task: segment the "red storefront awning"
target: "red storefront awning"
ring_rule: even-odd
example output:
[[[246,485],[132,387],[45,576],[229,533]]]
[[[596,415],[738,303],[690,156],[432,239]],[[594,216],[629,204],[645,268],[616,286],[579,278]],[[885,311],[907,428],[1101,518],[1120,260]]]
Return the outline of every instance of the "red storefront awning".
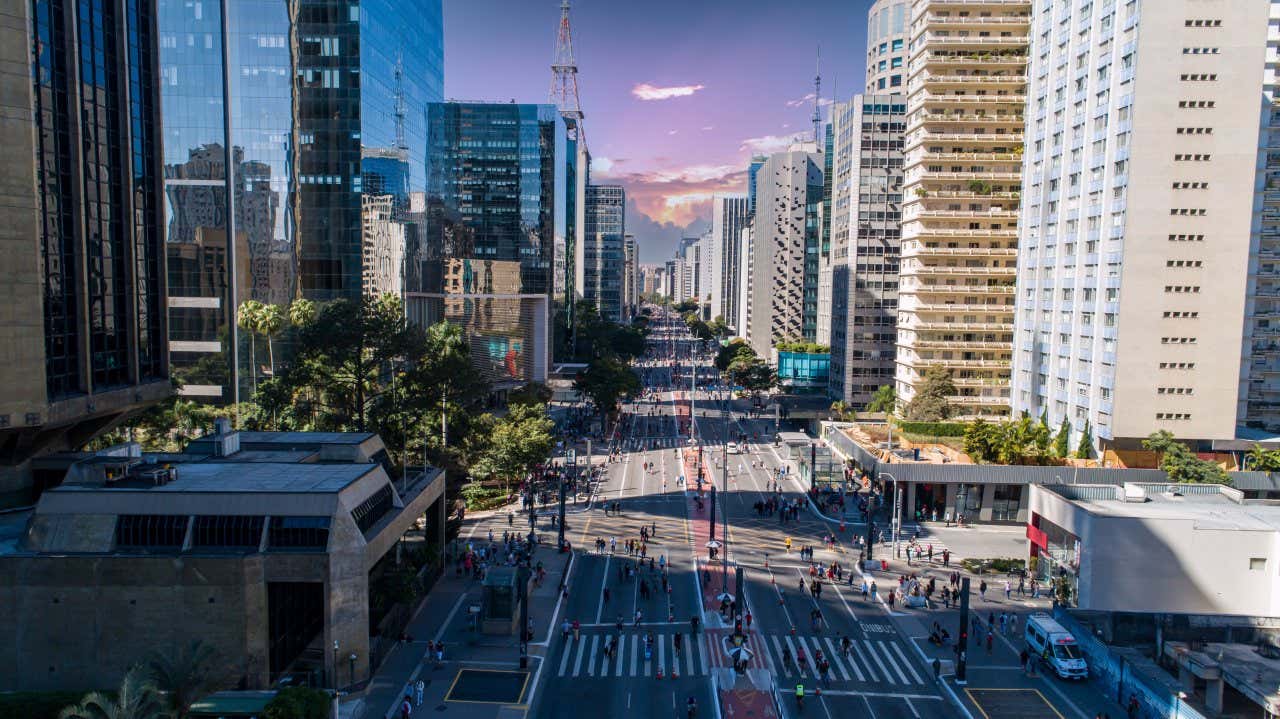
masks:
[[[1047,550],[1047,536],[1045,532],[1030,524],[1026,525],[1026,536],[1034,545],[1043,549]]]

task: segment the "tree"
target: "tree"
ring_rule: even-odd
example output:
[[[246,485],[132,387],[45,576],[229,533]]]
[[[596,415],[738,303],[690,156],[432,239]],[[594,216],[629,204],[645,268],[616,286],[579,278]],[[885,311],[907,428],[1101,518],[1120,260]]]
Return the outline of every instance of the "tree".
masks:
[[[261,302],[254,300],[246,300],[237,308],[236,322],[238,327],[249,335],[250,343],[250,360],[252,386],[255,392],[257,388],[257,365],[255,337],[258,331],[259,317],[264,306]]]
[[[891,385],[881,385],[875,392],[871,400],[865,407],[865,411],[870,412],[878,412],[893,413],[896,407],[896,395],[895,388]]]
[[[300,329],[310,324],[316,319],[317,313],[316,305],[313,301],[305,299],[296,299],[289,305],[288,312],[289,322],[296,327]]]
[[[729,365],[739,358],[753,360],[757,358],[757,354],[751,346],[741,339],[735,339],[720,348],[713,363],[717,370],[723,373],[728,371]]]
[[[1064,416],[1061,424],[1054,440],[1054,456],[1061,458],[1067,458],[1069,451],[1069,445],[1071,429],[1071,425],[1068,419]]]
[[[64,708],[58,715],[58,719],[168,719],[164,700],[148,677],[145,669],[135,666],[126,673],[113,697],[101,692],[92,692],[84,696],[78,704]]]
[[[225,688],[229,685],[230,674],[211,646],[198,639],[172,653],[155,653],[148,661],[147,665],[152,683],[167,698],[170,710],[176,719],[184,719],[194,702],[207,695]]]
[[[288,687],[278,691],[276,695],[267,705],[264,710],[264,719],[326,719],[331,715],[333,700],[327,692],[306,687]]]
[[[1219,465],[1196,457],[1186,445],[1176,440],[1173,434],[1165,430],[1158,430],[1142,441],[1144,448],[1161,454],[1160,469],[1166,472],[1170,481],[1176,483],[1203,483],[1230,484],[1230,477]]]
[[[1252,471],[1273,472],[1280,471],[1280,450],[1265,450],[1259,445],[1254,445],[1250,451],[1246,458],[1246,466]]]
[[[1048,423],[1047,407],[1043,412],[1039,420],[1037,431],[1037,445],[1041,455],[1048,456],[1050,453],[1050,447],[1053,435]]]
[[[504,488],[509,488],[509,481],[523,476],[545,461],[554,444],[554,422],[547,416],[545,404],[517,404],[510,407],[508,414],[497,421],[490,435],[487,449],[473,467],[473,473],[503,479]]]
[[[283,330],[285,323],[285,313],[279,305],[271,304],[265,304],[260,307],[255,319],[256,331],[266,337],[268,345],[269,357],[269,364],[271,375],[275,376],[275,367],[273,347],[273,338]]]
[[[729,365],[727,373],[732,383],[741,386],[745,391],[754,396],[770,390],[777,386],[778,378],[772,367],[766,362],[757,358],[753,359],[745,359],[739,358]]]
[[[952,377],[951,369],[936,365],[925,368],[923,380],[915,395],[907,405],[904,417],[910,421],[919,421],[934,422],[947,419],[951,413],[949,398],[957,393]]]
[[[1083,427],[1081,437],[1076,450],[1076,458],[1081,459],[1090,459],[1093,455],[1093,440],[1090,423],[1087,419]]]
[[[848,404],[841,400],[833,402],[830,406],[830,409],[832,418],[838,421],[844,420],[845,415],[849,412],[849,408]]]
[[[592,361],[584,371],[575,379],[574,386],[580,392],[590,398],[599,413],[606,416],[613,413],[620,398],[634,394],[642,389],[639,379],[631,369],[620,360],[610,357],[602,357]]]
[[[725,337],[729,335],[730,331],[722,316],[717,316],[707,326],[712,335],[717,339]]]

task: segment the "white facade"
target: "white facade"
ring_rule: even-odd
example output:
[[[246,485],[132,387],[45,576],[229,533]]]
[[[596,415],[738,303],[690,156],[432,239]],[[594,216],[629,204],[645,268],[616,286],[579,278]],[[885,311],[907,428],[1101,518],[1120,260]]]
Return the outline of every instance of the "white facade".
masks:
[[[1052,426],[1068,418],[1078,438],[1087,421],[1095,441],[1132,444],[1156,430],[1168,430],[1181,439],[1233,439],[1247,396],[1251,349],[1245,334],[1252,312],[1248,299],[1251,268],[1257,268],[1262,207],[1259,148],[1271,119],[1270,107],[1259,113],[1260,100],[1273,97],[1275,52],[1268,53],[1268,18],[1278,3],[1192,0],[1132,1],[1083,16],[1074,4],[1063,0],[1036,6],[1032,38],[1019,262],[1012,409],[1038,415],[1047,409]]]
[[[750,317],[751,317],[750,304],[753,282],[753,221],[748,221],[747,225],[743,227],[740,234],[739,267],[739,291],[736,314],[736,319],[733,325],[737,336],[749,339]]]
[[[716,195],[713,199],[713,213],[710,246],[710,312],[712,318],[721,317],[731,326],[735,326],[741,279],[739,272],[741,264],[741,231],[747,222],[749,214],[749,198],[745,195]]]
[[[902,404],[911,402],[929,366],[949,369],[958,393],[947,399],[954,419],[1001,418],[1009,414],[1009,364],[1013,341],[1013,285],[1016,274],[1018,225],[1030,0],[918,0],[912,4],[906,139],[904,143],[904,188],[897,337],[896,394]]]

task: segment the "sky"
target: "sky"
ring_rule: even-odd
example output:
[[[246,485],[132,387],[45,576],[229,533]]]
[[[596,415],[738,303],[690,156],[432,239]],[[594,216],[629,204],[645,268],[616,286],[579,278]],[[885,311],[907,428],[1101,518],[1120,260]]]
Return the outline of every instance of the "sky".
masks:
[[[745,193],[746,168],[751,155],[782,150],[794,139],[812,137],[813,79],[820,47],[823,103],[834,97],[845,101],[863,86],[867,0],[572,0],[571,20],[586,138],[593,158],[592,183],[624,185],[628,196],[627,229],[637,236],[642,263],[657,263],[671,257],[677,240],[687,232],[694,235],[709,225],[713,193]],[[445,0],[445,98],[458,101],[547,102],[552,78],[550,69],[559,21],[559,0]]]

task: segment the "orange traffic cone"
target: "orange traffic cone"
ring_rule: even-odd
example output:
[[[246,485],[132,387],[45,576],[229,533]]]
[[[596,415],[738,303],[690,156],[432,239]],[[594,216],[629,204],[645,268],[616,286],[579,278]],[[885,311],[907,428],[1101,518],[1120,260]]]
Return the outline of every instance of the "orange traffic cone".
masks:
[[[663,679],[663,671],[661,667],[659,667],[657,671],[657,675],[656,678],[660,680]]]
[[[671,674],[671,679],[674,680],[678,679],[678,674],[677,672],[674,668]]]
[[[815,687],[815,696],[821,696],[821,688],[819,687]]]

